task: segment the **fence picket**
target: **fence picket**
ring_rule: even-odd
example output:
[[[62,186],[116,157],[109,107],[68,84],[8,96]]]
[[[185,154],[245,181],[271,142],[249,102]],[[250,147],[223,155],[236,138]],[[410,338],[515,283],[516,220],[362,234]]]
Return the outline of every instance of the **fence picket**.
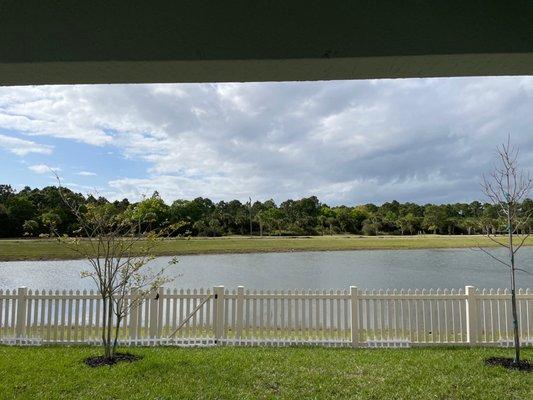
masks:
[[[250,296],[250,291],[246,290],[244,294],[244,299],[243,299],[245,311],[245,315],[244,328],[245,336],[244,334],[245,339],[250,339],[252,338],[251,329],[251,311],[250,307],[251,303]]]
[[[526,325],[527,327],[526,332],[526,336],[529,337],[533,337],[531,330],[533,324],[529,323],[531,318],[528,317],[531,315],[529,307],[529,304],[533,302],[532,300],[525,300],[526,304]],[[530,296],[531,292],[528,287],[526,290],[526,296]]]

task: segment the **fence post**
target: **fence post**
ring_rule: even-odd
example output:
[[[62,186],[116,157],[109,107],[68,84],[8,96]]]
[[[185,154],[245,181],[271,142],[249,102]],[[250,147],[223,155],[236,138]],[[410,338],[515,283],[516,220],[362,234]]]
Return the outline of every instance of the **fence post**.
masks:
[[[357,347],[358,345],[359,334],[358,333],[358,324],[359,320],[358,315],[359,306],[358,301],[358,290],[356,286],[350,286],[351,321],[351,342],[353,347]]]
[[[23,338],[26,334],[27,309],[27,293],[28,289],[24,286],[18,288],[17,295],[17,306],[16,311],[17,309],[15,325],[16,338],[19,339]]]
[[[465,286],[466,304],[466,327],[467,341],[469,345],[475,345],[478,340],[478,316],[477,307],[476,288],[473,286]]]
[[[158,329],[158,310],[159,294],[158,290],[154,290],[150,292],[149,305],[150,312],[149,319],[149,333],[150,339],[155,339],[157,335]]]
[[[214,325],[215,343],[218,344],[220,339],[222,339],[224,335],[224,286],[215,286],[213,290],[214,296],[214,305],[213,309],[214,315],[213,322],[214,320]]]
[[[137,338],[137,334],[139,323],[139,316],[138,309],[140,309],[140,305],[138,297],[138,289],[132,289],[130,293],[129,326],[128,325],[129,337],[131,341]]]
[[[236,339],[239,340],[242,338],[243,322],[244,300],[244,287],[242,286],[238,286],[237,288],[237,292],[236,315]]]

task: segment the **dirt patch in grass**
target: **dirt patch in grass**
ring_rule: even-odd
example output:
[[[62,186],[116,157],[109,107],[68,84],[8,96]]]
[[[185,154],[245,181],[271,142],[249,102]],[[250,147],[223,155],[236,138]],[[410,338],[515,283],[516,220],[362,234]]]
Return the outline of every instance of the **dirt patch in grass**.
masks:
[[[533,372],[533,364],[527,360],[521,360],[519,364],[515,364],[513,358],[501,357],[490,357],[485,360],[485,364],[489,366],[501,366],[510,369],[515,369],[528,372]]]
[[[97,356],[89,357],[84,360],[84,363],[90,367],[94,368],[102,366],[110,366],[120,362],[129,362],[129,363],[140,360],[142,357],[128,353],[117,353],[113,358],[109,358],[102,356]]]

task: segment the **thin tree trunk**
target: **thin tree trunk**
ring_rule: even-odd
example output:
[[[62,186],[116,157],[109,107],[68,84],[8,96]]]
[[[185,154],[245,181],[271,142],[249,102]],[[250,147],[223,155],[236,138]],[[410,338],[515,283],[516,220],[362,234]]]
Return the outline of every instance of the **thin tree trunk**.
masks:
[[[106,337],[107,317],[107,300],[105,296],[102,296],[102,329],[101,333],[103,346],[104,346],[104,351],[106,357],[107,355],[105,348],[106,350]],[[98,324],[98,321],[95,322]]]
[[[108,312],[107,319],[108,317],[107,336],[107,351],[109,355],[111,359],[114,355],[112,351],[112,339],[113,323],[112,325],[113,319],[113,303],[112,298],[108,299]]]
[[[515,263],[513,243],[513,229],[511,217],[511,210],[512,205],[508,203],[508,228],[509,246],[511,265],[511,296],[512,316],[513,320],[514,342],[515,352],[514,363],[519,365],[520,359],[520,342],[518,321],[516,301],[516,296],[515,267]]]
[[[104,355],[105,359],[110,357],[109,351],[109,347],[108,345],[106,331],[107,333],[107,299],[104,295],[102,298],[103,302],[103,308],[102,313],[103,311],[102,320],[102,341],[104,349]]]
[[[119,316],[121,312],[120,308],[118,308],[117,322],[114,335],[113,345],[112,349],[113,357],[116,353],[116,350],[118,342],[118,338],[120,329],[120,325],[123,317]]]

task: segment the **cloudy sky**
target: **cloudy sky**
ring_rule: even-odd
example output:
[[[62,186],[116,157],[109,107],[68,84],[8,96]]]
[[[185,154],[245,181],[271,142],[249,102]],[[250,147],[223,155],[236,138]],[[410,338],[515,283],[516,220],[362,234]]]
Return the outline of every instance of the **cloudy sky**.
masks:
[[[495,146],[505,140],[508,133],[520,148],[522,166],[533,170],[533,77],[488,77],[473,78],[421,79],[271,83],[9,87],[0,88],[0,183],[10,184],[19,189],[24,186],[41,187],[55,183],[50,168],[58,171],[65,185],[84,193],[96,191],[112,199],[127,197],[134,200],[157,189],[166,200],[204,196],[219,200],[255,198],[280,201],[314,194],[329,204],[379,203],[391,200],[440,203],[481,199],[479,181],[482,173],[490,168]]]

